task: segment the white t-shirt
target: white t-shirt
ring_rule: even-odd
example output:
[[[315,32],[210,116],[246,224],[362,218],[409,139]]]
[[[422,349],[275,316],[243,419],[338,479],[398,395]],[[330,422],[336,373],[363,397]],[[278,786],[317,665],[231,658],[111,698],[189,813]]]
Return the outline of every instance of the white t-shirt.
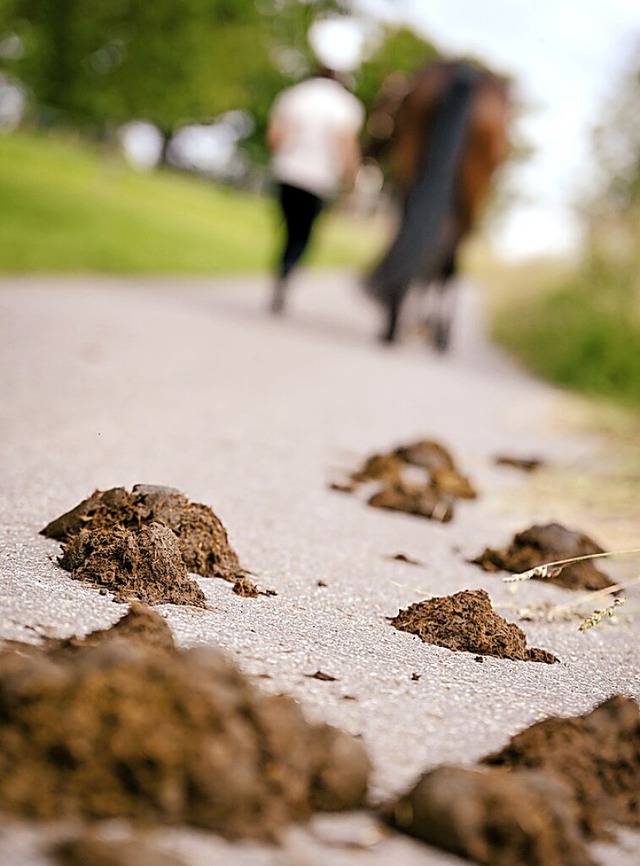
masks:
[[[345,134],[358,135],[364,121],[364,108],[358,99],[335,80],[319,77],[309,79],[282,91],[273,104],[271,118],[282,124],[284,131],[283,141],[272,155],[272,173],[277,180],[309,191],[323,198],[334,195],[340,188],[344,167],[338,144],[340,137]]]

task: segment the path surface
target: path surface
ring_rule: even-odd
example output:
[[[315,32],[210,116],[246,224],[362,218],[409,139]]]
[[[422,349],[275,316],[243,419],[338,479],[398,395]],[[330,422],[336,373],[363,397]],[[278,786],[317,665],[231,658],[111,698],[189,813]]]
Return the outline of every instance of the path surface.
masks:
[[[576,623],[523,622],[530,644],[554,651],[563,662],[553,666],[485,659],[430,646],[389,626],[386,618],[423,597],[485,586],[499,612],[514,620],[516,607],[546,600],[567,601],[568,592],[540,583],[522,585],[515,597],[498,577],[484,574],[466,561],[488,545],[501,546],[533,520],[562,520],[562,513],[530,514],[517,498],[528,477],[494,465],[495,455],[539,456],[555,463],[588,451],[592,445],[560,433],[564,397],[516,372],[482,341],[474,294],[464,294],[453,351],[442,358],[413,341],[391,350],[376,344],[377,316],[345,276],[313,274],[301,277],[286,317],[275,320],[265,314],[267,286],[258,279],[199,280],[17,279],[0,282],[0,517],[0,637],[34,641],[36,634],[81,634],[113,624],[124,612],[107,597],[70,579],[55,563],[58,545],[39,536],[37,530],[95,490],[144,483],[173,485],[194,501],[209,504],[222,519],[242,562],[275,598],[239,599],[223,581],[201,580],[211,610],[161,607],[181,645],[214,644],[224,647],[264,690],[294,694],[309,718],[325,720],[364,738],[375,766],[372,795],[377,802],[404,791],[424,769],[446,762],[469,763],[504,744],[515,731],[546,715],[584,713],[613,693],[624,692],[640,700],[638,617],[578,634]],[[292,830],[282,850],[229,844],[189,831],[157,833],[164,845],[177,846],[190,866],[221,862],[233,866],[451,865],[464,862],[403,838],[382,839],[370,818],[320,818],[310,831]],[[360,464],[371,453],[425,436],[441,440],[481,491],[480,499],[460,504],[454,521],[446,525],[368,508],[358,498],[330,491],[328,482]],[[0,830],[0,866],[44,866],[43,835],[19,824]],[[600,864],[637,865],[640,836],[623,832],[618,845],[594,848]],[[391,560],[399,552],[422,562],[422,567]],[[337,678],[333,683],[308,677],[319,669]]]

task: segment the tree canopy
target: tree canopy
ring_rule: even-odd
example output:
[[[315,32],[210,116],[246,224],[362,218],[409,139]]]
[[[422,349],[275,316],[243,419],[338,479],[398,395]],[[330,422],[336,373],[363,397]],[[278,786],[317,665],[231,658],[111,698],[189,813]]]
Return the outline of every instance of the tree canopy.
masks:
[[[59,118],[73,124],[103,124],[142,116],[164,127],[188,117],[214,115],[229,109],[250,109],[269,100],[280,86],[307,72],[313,61],[307,35],[312,22],[322,16],[348,14],[347,0],[153,0],[41,0],[0,0],[0,40],[11,36],[21,41],[19,56],[4,57],[0,50],[0,64],[25,83],[37,105],[55,113]],[[365,102],[369,103],[383,76],[394,69],[411,70],[435,50],[408,29],[388,30],[377,52],[363,64],[357,90]]]
[[[40,125],[64,124],[97,135],[135,118],[151,121],[168,135],[179,124],[209,119],[229,110],[247,110],[255,122],[254,155],[263,156],[260,150],[270,106],[278,90],[308,73],[315,62],[307,35],[313,22],[327,16],[350,15],[351,0],[133,0],[0,0],[0,69],[21,81],[28,91],[35,118]],[[410,71],[436,52],[433,46],[406,29],[385,29],[375,52],[364,61],[355,83],[357,93],[368,107],[385,76],[393,70]],[[20,46],[18,51],[1,51],[7,40]]]
[[[145,118],[165,129],[186,118],[214,114],[232,107],[244,107],[252,80],[266,63],[267,46],[260,30],[261,21],[252,0],[110,0],[4,0],[5,13],[0,19],[6,32],[16,33],[23,43],[22,55],[7,65],[27,87],[39,111],[70,124],[99,128],[136,117]]]
[[[50,119],[97,129],[133,118],[145,118],[166,129],[186,119],[211,116],[230,109],[249,109],[264,100],[288,80],[284,51],[297,52],[302,58],[309,53],[305,35],[312,13],[340,10],[339,0],[323,0],[312,5],[290,0],[155,0],[54,0],[0,0],[0,39],[17,38],[22,46],[18,56],[0,58],[2,66],[25,84],[38,111]]]

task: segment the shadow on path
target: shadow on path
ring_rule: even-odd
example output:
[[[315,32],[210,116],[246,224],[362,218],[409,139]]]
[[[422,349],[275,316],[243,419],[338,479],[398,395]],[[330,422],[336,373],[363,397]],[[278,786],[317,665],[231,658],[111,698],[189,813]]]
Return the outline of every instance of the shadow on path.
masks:
[[[284,313],[276,317],[269,312],[270,284],[268,275],[233,276],[189,283],[180,292],[179,299],[212,315],[231,318],[236,321],[245,320],[253,325],[260,324],[284,334],[303,333],[326,342],[361,346],[391,355],[423,355],[426,362],[435,358],[445,359],[459,365],[503,376],[519,376],[523,375],[504,353],[490,343],[486,336],[486,324],[479,290],[469,282],[460,282],[457,288],[456,308],[451,346],[446,354],[437,353],[410,322],[405,322],[403,335],[398,343],[391,346],[380,343],[377,336],[381,326],[382,316],[377,306],[367,298],[359,287],[357,274],[341,272],[304,271],[292,283]],[[408,316],[418,319],[420,297],[408,304]],[[176,300],[175,285],[170,294],[172,302]]]

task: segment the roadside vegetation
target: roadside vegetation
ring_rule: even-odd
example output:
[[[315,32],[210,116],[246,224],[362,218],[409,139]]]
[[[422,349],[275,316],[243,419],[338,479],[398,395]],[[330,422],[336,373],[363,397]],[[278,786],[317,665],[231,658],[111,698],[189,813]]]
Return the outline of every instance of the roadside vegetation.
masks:
[[[77,140],[21,133],[0,135],[0,198],[3,215],[0,225],[0,272],[7,274],[44,272],[51,273],[89,272],[143,274],[255,272],[269,267],[279,237],[276,211],[268,197],[250,194],[166,169],[147,174],[135,171],[116,153],[96,149]],[[322,267],[360,266],[369,261],[380,243],[380,226],[371,220],[337,211],[327,213],[320,227],[309,262]]]
[[[584,394],[607,397],[627,406],[640,408],[640,256],[630,254],[621,259],[594,253],[572,271],[564,274],[541,286],[535,294],[521,293],[516,277],[510,297],[503,295],[493,318],[493,334],[496,340],[529,369],[541,377]]]
[[[21,127],[51,131],[40,136],[24,131],[0,134],[0,273],[215,274],[264,271],[270,267],[278,242],[277,212],[269,198],[239,191],[166,168],[170,142],[184,124],[207,123],[238,111],[252,120],[241,149],[252,165],[263,166],[267,157],[264,136],[269,107],[281,88],[308,73],[315,64],[311,35],[318,23],[353,11],[349,0],[260,0],[185,0],[181,16],[171,0],[93,4],[6,0],[0,4],[0,86],[18,88],[25,101]],[[636,50],[593,135],[600,178],[584,201],[586,245],[581,260],[573,265],[530,265],[526,272],[499,265],[494,281],[506,287],[493,305],[494,337],[534,373],[578,392],[610,398],[622,405],[640,408],[640,160],[640,70]],[[377,256],[387,234],[381,222],[334,209],[321,222],[308,263],[315,266],[363,268]],[[368,110],[387,70],[409,71],[438,47],[412,31],[373,18],[375,38],[365,51],[353,85]],[[122,124],[141,118],[153,124],[163,139],[162,168],[146,174],[134,171],[112,150],[87,143],[111,141]]]
[[[511,291],[500,291],[493,318],[493,331],[496,339],[536,374],[581,393],[609,398],[619,405],[640,409],[640,124],[637,107],[640,96],[640,70],[636,54],[615,90],[613,98],[603,113],[600,125],[593,133],[593,148],[597,172],[593,187],[581,204],[585,240],[581,256],[573,265],[540,268],[532,262],[528,274],[513,274]]]

